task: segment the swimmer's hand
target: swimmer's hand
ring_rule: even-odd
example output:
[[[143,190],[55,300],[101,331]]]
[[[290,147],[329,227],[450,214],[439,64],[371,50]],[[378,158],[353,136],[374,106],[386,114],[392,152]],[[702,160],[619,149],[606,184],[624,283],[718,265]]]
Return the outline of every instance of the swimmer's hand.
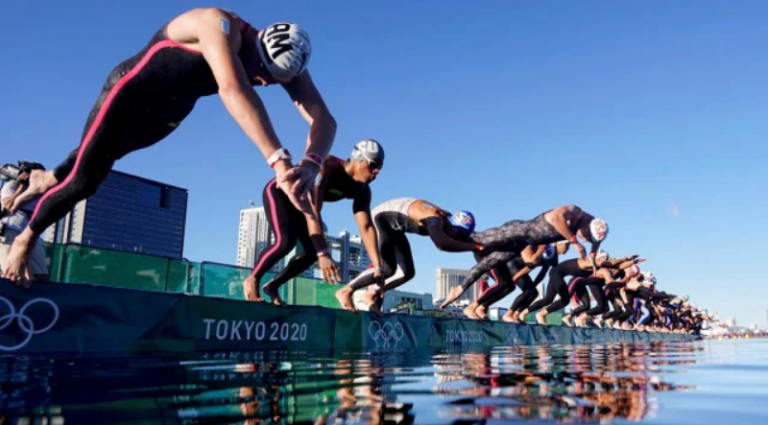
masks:
[[[317,174],[317,170],[307,166],[292,167],[284,171],[276,168],[276,176],[278,187],[284,191],[293,205],[300,211],[314,219],[315,215],[309,201],[308,193],[313,186],[314,181]]]
[[[341,273],[335,261],[328,255],[323,256],[319,257],[319,264],[324,280],[330,283],[341,283]]]

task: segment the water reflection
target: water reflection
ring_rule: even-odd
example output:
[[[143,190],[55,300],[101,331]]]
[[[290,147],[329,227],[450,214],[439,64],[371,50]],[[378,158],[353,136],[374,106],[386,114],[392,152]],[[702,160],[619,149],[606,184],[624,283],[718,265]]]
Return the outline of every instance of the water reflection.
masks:
[[[658,410],[656,397],[659,392],[691,390],[695,388],[661,380],[660,374],[670,377],[701,359],[702,343],[661,343],[572,346],[501,347],[483,352],[410,352],[325,354],[272,352],[200,354],[195,357],[128,357],[116,359],[48,359],[6,356],[0,358],[0,424],[32,423],[161,423],[168,424],[229,423],[392,424],[425,423],[471,423],[482,419],[609,422],[617,419],[642,420]]]
[[[610,421],[616,418],[641,420],[656,408],[649,391],[676,391],[693,389],[661,381],[657,375],[663,365],[677,365],[692,364],[696,352],[702,349],[691,345],[653,345],[624,345],[557,347],[507,347],[487,353],[473,353],[436,356],[435,365],[439,381],[433,390],[437,394],[455,396],[452,400],[440,408],[442,418],[529,419],[560,421]],[[656,353],[664,353],[673,358],[659,358]]]

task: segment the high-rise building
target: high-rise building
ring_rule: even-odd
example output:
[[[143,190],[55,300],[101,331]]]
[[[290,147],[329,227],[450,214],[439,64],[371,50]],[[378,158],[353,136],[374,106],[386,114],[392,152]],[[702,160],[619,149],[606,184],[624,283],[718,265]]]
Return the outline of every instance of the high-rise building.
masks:
[[[436,271],[436,290],[437,300],[444,300],[452,288],[459,286],[468,275],[470,270],[454,269],[450,269],[438,268]],[[470,303],[479,297],[480,288],[479,284],[475,284],[456,301],[459,303]]]
[[[240,210],[240,216],[239,231],[238,235],[237,266],[249,268],[255,267],[255,261],[270,241],[274,241],[274,235],[271,235],[266,214],[263,207],[256,207],[251,201],[251,208]]]
[[[360,236],[355,235],[351,235],[345,230],[340,233],[340,238],[348,238],[348,251],[344,254],[345,261],[344,261],[348,268],[348,275],[346,281],[352,280],[365,270],[370,264],[370,258],[367,252]]]
[[[118,171],[111,171],[95,194],[77,203],[73,209],[63,218],[46,230],[43,237],[46,242],[63,244],[72,243],[98,248],[102,248],[174,258],[183,258],[184,238],[188,196],[187,190]]]

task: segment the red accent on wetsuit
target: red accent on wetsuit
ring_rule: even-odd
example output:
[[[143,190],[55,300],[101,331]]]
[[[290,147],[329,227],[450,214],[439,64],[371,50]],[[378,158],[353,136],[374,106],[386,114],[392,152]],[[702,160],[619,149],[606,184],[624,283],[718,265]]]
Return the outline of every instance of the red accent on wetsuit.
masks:
[[[488,277],[481,279],[479,283],[479,290],[480,294],[484,294],[488,289],[489,291],[490,286],[488,282]]]
[[[218,93],[218,87],[210,67],[201,53],[167,38],[164,27],[156,32],[146,47],[136,55],[123,61],[112,70],[88,118],[80,144],[53,173],[60,183],[42,196],[30,220],[29,228],[39,234],[64,216],[79,201],[94,193],[112,168],[115,161],[135,151],[149,147],[166,138],[191,113],[198,98]],[[240,20],[243,39],[238,56],[252,84],[256,84],[256,76],[260,64],[255,31],[247,22]]]
[[[85,152],[87,147],[93,139],[93,135],[100,126],[106,113],[118,92],[140,72],[157,52],[164,48],[180,46],[179,44],[171,40],[164,40],[152,46],[135,67],[118,81],[110,91],[100,107],[97,115],[90,127],[83,140],[76,159],[73,169],[64,181],[45,193],[41,198],[36,207],[31,220],[33,220],[46,200],[72,180]]]

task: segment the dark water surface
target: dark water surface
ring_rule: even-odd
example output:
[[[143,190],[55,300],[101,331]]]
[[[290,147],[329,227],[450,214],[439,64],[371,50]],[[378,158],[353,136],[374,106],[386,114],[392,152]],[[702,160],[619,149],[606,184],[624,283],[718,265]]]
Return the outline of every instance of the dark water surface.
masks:
[[[135,424],[259,423],[378,424],[493,424],[525,421],[610,423],[637,422],[673,424],[768,424],[768,340],[740,340],[636,344],[599,344],[575,346],[514,346],[476,352],[417,351],[366,353],[351,352],[327,354],[291,352],[209,353],[186,356],[138,356],[118,358],[49,359],[18,356],[0,356],[0,424],[85,424],[108,423]]]

